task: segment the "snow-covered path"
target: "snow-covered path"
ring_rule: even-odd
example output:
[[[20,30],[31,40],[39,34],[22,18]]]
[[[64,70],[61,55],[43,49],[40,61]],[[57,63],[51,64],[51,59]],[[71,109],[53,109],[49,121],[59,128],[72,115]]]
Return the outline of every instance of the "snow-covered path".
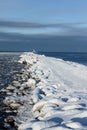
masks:
[[[30,68],[26,70],[31,73],[31,78],[35,80],[36,84],[34,90],[32,91],[32,95],[31,100],[34,105],[32,109],[32,111],[33,117],[31,118],[27,117],[27,120],[25,121],[20,125],[19,126],[19,130],[87,130],[87,68],[86,66],[71,62],[65,61],[61,59],[51,58],[31,53],[24,53],[21,57],[19,62],[27,61],[26,62],[28,67]]]
[[[75,63],[75,64],[70,62],[66,62],[61,60],[53,60],[49,58],[49,60],[47,59],[51,72],[51,76],[53,76],[53,82],[54,80],[55,79],[58,81],[58,77],[59,78],[59,82],[60,81],[66,85],[66,86],[70,88],[67,89],[71,88],[76,90],[77,89],[78,91],[82,91],[81,87],[82,88],[85,90],[87,90],[87,67],[84,67],[80,65]],[[54,77],[55,75],[55,78]],[[52,80],[52,77],[51,78]]]

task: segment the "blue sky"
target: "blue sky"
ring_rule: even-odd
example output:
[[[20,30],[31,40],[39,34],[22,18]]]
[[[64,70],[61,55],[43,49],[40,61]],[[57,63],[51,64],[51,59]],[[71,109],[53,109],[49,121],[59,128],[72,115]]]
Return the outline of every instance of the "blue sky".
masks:
[[[80,51],[84,52],[87,51],[87,0],[37,0],[0,0],[0,51],[29,51],[33,49],[35,49],[38,51]]]

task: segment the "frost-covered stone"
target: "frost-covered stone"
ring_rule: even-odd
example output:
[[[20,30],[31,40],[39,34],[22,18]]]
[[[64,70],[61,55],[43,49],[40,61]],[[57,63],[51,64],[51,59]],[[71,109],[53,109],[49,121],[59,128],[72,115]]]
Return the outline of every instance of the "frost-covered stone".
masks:
[[[6,100],[3,100],[3,103],[8,106],[13,102],[9,100],[4,99]]]
[[[11,123],[14,122],[14,116],[9,116],[6,118],[5,119],[4,121],[7,123]]]
[[[12,83],[13,86],[20,86],[20,82],[19,81],[15,81],[15,79]]]
[[[10,91],[6,89],[1,89],[0,92],[4,93],[8,93]]]
[[[22,105],[19,103],[11,103],[10,106],[12,109],[17,109]]]
[[[27,82],[27,84],[30,88],[34,88],[36,84],[36,81],[33,79],[29,78]]]
[[[10,85],[6,88],[9,90],[14,90],[16,88],[14,86]]]

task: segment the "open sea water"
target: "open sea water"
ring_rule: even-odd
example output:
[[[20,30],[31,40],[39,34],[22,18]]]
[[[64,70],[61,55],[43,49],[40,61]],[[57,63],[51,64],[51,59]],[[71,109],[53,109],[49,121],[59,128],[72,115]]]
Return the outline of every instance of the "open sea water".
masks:
[[[18,53],[0,53],[0,88],[4,88],[8,86],[7,85],[11,83],[14,77],[15,73],[21,69],[22,65],[18,63],[18,59],[20,54]]]
[[[53,57],[62,59],[66,61],[70,61],[79,63],[87,66],[87,53],[83,53],[69,52],[39,52],[39,54],[43,54],[50,57]]]

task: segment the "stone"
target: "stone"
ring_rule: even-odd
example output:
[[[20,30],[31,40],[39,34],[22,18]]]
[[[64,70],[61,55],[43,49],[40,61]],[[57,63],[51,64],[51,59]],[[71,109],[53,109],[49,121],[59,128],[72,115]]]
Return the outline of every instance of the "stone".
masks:
[[[14,90],[16,88],[14,86],[10,85],[7,87],[7,90]]]
[[[16,87],[20,86],[20,82],[19,81],[15,81],[15,79],[12,83],[12,85]]]
[[[27,62],[25,61],[23,61],[22,64],[27,65]]]
[[[5,89],[1,89],[3,90],[0,90],[0,92],[4,93],[8,93],[9,91]]]
[[[26,95],[28,94],[24,91],[22,91],[22,94],[23,96]]]
[[[10,92],[8,92],[7,95],[10,96],[13,94]]]
[[[28,87],[31,87],[29,88],[34,89],[36,84],[36,81],[34,79],[30,78],[31,79],[28,79],[27,83],[26,83]]]
[[[18,89],[23,90],[24,90],[24,87],[22,86]]]
[[[5,99],[4,101],[3,99],[3,103],[8,106],[9,106],[12,101],[8,100]]]
[[[4,111],[7,113],[11,113],[13,111],[9,110]]]
[[[3,120],[7,123],[13,123],[14,121],[14,116],[9,116]]]
[[[12,109],[17,109],[22,105],[19,103],[11,103],[10,106]]]

